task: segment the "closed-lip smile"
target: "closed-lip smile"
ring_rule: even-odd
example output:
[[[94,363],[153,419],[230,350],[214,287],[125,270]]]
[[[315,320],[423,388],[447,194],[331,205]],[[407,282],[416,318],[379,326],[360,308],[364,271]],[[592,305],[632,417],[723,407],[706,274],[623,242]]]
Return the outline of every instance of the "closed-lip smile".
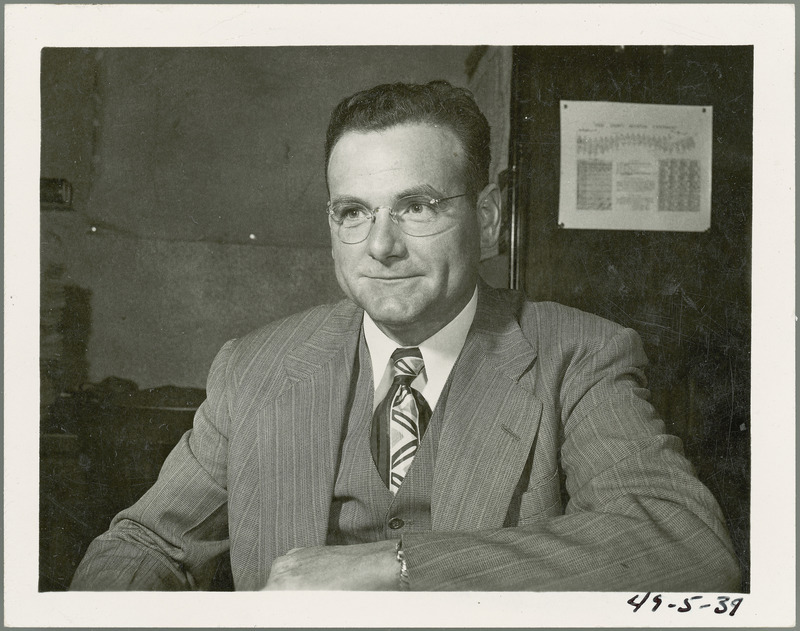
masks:
[[[405,275],[389,276],[369,275],[368,278],[374,280],[392,281],[397,280],[403,280],[415,277],[417,275]]]

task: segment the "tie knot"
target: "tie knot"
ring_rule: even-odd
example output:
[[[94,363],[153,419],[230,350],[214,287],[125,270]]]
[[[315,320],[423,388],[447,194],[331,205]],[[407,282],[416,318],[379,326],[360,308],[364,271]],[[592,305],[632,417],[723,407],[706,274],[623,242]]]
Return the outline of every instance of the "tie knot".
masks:
[[[419,348],[415,347],[409,348],[399,348],[394,351],[391,358],[394,369],[393,381],[399,377],[407,377],[416,378],[422,371],[424,367],[424,362]]]

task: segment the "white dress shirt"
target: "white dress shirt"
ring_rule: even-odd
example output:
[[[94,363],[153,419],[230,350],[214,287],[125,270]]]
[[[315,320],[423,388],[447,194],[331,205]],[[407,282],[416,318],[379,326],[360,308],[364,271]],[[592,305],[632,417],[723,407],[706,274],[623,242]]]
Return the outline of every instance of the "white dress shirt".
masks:
[[[467,334],[475,316],[477,305],[477,286],[471,299],[457,316],[435,334],[418,345],[424,361],[424,371],[411,383],[413,387],[422,393],[430,408],[434,409],[455,362],[463,347]],[[369,315],[365,311],[363,323],[365,338],[368,348],[372,365],[374,392],[373,411],[386,395],[391,385],[391,372],[389,364],[392,353],[400,346],[383,333]]]

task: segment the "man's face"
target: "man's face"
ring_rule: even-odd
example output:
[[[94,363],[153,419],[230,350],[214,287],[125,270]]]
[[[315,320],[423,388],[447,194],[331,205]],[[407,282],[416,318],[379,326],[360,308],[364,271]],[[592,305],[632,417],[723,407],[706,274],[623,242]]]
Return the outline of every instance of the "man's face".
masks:
[[[401,344],[418,344],[441,328],[460,312],[472,296],[477,281],[480,252],[481,226],[474,203],[466,196],[443,202],[456,219],[445,231],[423,237],[408,236],[394,223],[386,210],[380,210],[366,240],[356,244],[343,244],[332,226],[332,250],[338,282],[346,294],[367,312],[384,332]],[[423,191],[435,198],[449,197],[467,192],[464,170],[465,159],[462,144],[450,130],[425,124],[407,124],[373,132],[347,132],[336,143],[329,159],[328,178],[331,201],[356,200],[368,208],[391,207],[398,198]]]

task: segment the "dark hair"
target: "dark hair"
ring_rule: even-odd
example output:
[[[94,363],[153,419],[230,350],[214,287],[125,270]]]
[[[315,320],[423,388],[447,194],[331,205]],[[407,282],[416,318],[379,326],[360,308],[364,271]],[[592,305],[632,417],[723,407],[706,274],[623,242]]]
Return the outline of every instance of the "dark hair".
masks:
[[[465,150],[467,183],[471,194],[474,198],[488,183],[491,154],[490,143],[490,128],[487,120],[478,107],[471,92],[466,89],[453,86],[445,80],[438,80],[423,84],[408,84],[404,83],[384,84],[359,92],[342,100],[332,113],[326,136],[325,151],[325,162],[326,176],[331,153],[336,143],[346,132],[353,131],[365,132],[382,130],[396,125],[412,123],[424,123],[446,127],[456,135]]]

